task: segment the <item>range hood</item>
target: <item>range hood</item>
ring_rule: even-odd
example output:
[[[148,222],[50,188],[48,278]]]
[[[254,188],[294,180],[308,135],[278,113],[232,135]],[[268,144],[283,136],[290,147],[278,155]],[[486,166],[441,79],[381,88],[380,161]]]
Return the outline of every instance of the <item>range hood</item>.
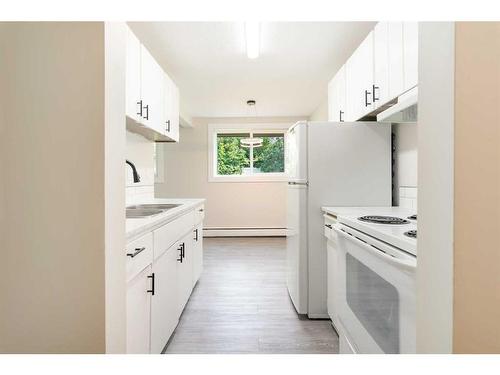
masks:
[[[377,114],[377,121],[392,122],[396,123],[407,122],[417,122],[418,116],[418,87],[414,87],[397,98],[388,108]]]

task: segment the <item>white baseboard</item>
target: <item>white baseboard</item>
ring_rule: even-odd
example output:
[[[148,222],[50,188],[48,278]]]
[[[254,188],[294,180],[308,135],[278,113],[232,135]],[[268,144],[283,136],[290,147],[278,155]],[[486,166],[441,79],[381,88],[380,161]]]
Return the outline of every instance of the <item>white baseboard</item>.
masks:
[[[277,237],[286,236],[286,228],[203,228],[203,236],[206,237]]]

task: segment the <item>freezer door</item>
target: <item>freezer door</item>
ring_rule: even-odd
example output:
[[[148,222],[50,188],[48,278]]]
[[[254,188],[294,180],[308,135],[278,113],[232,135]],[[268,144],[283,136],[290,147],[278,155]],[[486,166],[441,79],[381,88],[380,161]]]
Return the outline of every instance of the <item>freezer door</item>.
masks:
[[[287,194],[287,247],[286,251],[287,261],[287,285],[290,297],[298,313],[303,314],[307,314],[308,294],[307,251],[307,185],[288,185]]]
[[[285,159],[286,171],[288,173],[290,181],[299,182],[307,182],[307,122],[299,122],[290,128],[287,133],[286,140],[285,151],[286,155]]]

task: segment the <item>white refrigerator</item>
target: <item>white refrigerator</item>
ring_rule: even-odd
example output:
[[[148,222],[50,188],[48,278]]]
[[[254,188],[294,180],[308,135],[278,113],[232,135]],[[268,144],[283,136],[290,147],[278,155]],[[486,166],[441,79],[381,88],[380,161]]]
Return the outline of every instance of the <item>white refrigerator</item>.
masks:
[[[298,122],[288,130],[286,138],[286,170],[289,176],[287,195],[287,285],[289,294],[297,312],[301,314],[307,314],[309,318],[328,318],[327,307],[327,258],[326,241],[323,235],[323,225],[322,206],[392,206],[391,125],[386,123],[368,122],[345,123],[319,122]]]

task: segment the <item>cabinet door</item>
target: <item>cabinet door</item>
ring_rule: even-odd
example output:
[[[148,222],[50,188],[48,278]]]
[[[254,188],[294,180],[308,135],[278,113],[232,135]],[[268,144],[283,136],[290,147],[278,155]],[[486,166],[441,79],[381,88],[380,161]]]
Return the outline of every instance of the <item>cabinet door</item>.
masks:
[[[348,102],[348,110],[346,114],[346,121],[357,121],[373,110],[372,99],[373,71],[373,30],[359,46],[347,62]]]
[[[147,290],[151,290],[152,276],[151,266],[147,266],[143,271],[130,281],[128,282],[127,287],[126,303],[127,309],[127,353],[135,353],[146,354],[150,352],[150,331],[151,327],[150,322],[151,294]]]
[[[404,79],[403,56],[403,22],[387,22],[388,36],[388,50],[389,90],[388,99],[391,100],[401,95],[404,91]]]
[[[143,109],[142,110],[142,123],[146,126],[162,134],[165,134],[165,129],[162,123],[163,108],[162,99],[162,93],[163,71],[145,47],[141,45],[141,93]]]
[[[158,258],[154,262],[152,268],[154,274],[155,292],[151,300],[151,353],[158,354],[162,351],[178,323],[179,314],[177,302],[177,292],[178,288],[177,281],[177,261],[179,253],[176,246],[174,245]]]
[[[178,88],[172,80],[171,95],[171,122],[172,120],[171,129],[172,127],[171,134],[171,138],[176,141],[179,141],[180,137],[179,133],[180,119],[180,94]]]
[[[182,262],[177,262],[177,269],[178,299],[178,312],[180,316],[188,300],[192,290],[193,284],[193,247],[192,232],[189,232],[180,242],[179,248],[183,248],[183,253]]]
[[[330,82],[328,88],[329,117],[329,121],[333,121],[338,122],[345,121],[346,103],[346,87],[345,66],[342,66],[339,70],[335,76]]]
[[[418,22],[403,22],[403,50],[404,72],[404,92],[414,87],[418,84]]]
[[[163,123],[165,127],[166,131],[166,135],[170,137],[172,140],[179,141],[179,93],[178,89],[175,84],[166,73],[163,73],[163,88],[164,96],[162,102],[164,104],[163,119]]]
[[[140,116],[141,104],[140,102],[141,98],[141,45],[138,39],[128,27],[127,29],[126,52],[126,115],[133,120],[138,122],[142,120]]]
[[[380,22],[375,26],[374,33],[374,81],[372,91],[372,101],[375,109],[386,103],[389,99],[389,83],[388,38],[388,26],[387,22]]]
[[[338,109],[337,107],[338,117],[338,122],[344,122],[345,120],[347,108],[347,91],[346,72],[345,65],[341,67],[341,68],[337,74],[336,79],[336,83],[335,87],[336,91],[337,101]]]
[[[203,226],[201,222],[193,231],[194,236],[193,237],[193,287],[199,279],[201,275],[203,268]]]

